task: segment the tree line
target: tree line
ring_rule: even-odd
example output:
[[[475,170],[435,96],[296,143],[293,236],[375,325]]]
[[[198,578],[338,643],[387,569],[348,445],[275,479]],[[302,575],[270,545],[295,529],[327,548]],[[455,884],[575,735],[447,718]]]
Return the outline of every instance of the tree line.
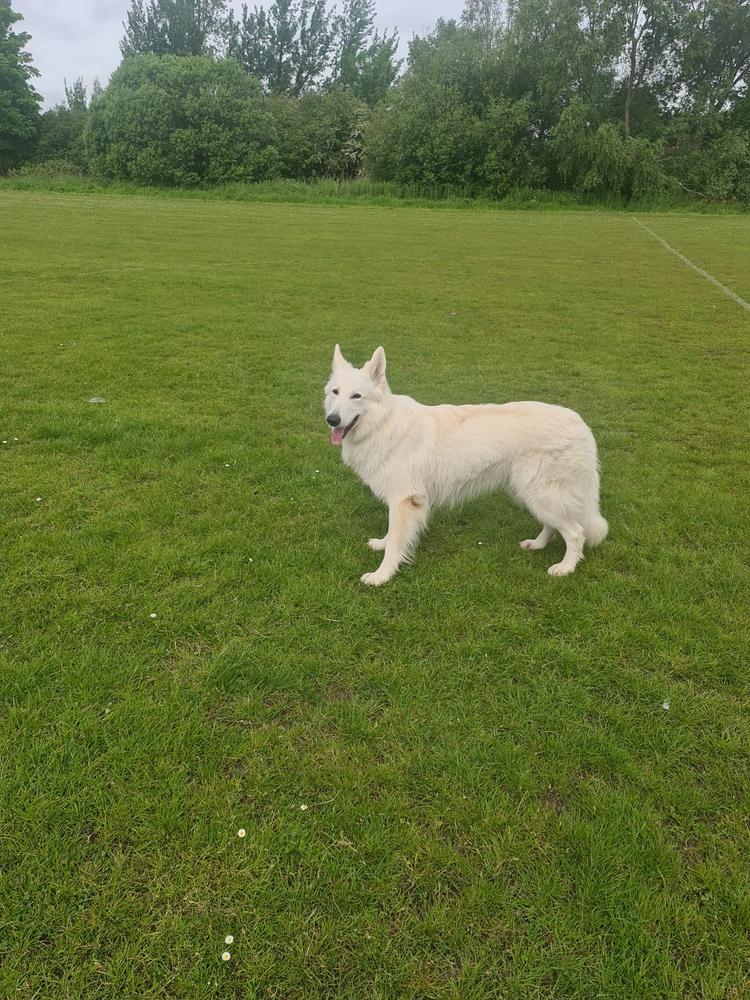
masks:
[[[235,13],[224,0],[133,0],[125,16],[121,63],[104,89],[95,84],[90,94],[80,79],[66,89],[66,101],[41,115],[27,33],[20,31],[9,0],[0,0],[0,171],[52,161],[67,169],[144,184],[194,185],[284,177],[367,177],[409,185],[501,197],[517,189],[550,189],[634,198],[678,189],[694,196],[750,202],[750,4],[739,0],[466,0],[460,18],[438,21],[429,34],[411,40],[404,66],[397,57],[397,33],[376,31],[374,0],[345,0],[337,10],[322,0],[283,0]]]

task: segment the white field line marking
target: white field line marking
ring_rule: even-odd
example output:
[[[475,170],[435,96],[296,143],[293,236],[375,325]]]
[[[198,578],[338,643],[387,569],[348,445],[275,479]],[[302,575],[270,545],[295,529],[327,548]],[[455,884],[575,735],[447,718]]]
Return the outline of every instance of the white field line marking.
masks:
[[[723,284],[713,276],[704,270],[700,268],[689,259],[672,246],[639,220],[633,216],[633,221],[661,244],[664,248],[675,256],[685,265],[701,276],[719,289],[728,297],[741,307],[750,312],[750,304],[731,289]]]

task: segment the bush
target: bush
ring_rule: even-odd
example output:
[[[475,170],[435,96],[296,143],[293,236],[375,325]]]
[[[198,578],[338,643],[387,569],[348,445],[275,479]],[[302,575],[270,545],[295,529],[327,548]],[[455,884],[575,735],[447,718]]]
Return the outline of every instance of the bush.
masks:
[[[65,84],[65,100],[41,115],[36,143],[33,151],[32,162],[44,165],[39,176],[51,176],[51,170],[57,176],[67,173],[82,175],[88,172],[88,160],[85,148],[84,135],[88,114],[88,100],[87,89],[82,78],[77,78],[72,85]],[[99,83],[95,81],[94,94],[100,93]]]
[[[63,105],[59,105],[42,115],[34,158],[41,163],[53,161],[67,162],[74,167],[75,172],[83,172],[87,166],[87,160],[84,142],[84,132],[87,116],[86,109],[71,109]]]
[[[482,187],[481,167],[484,149],[483,123],[455,93],[443,86],[417,91],[404,89],[394,92],[392,99],[377,109],[365,133],[365,163],[368,174],[375,179],[422,186],[475,190]]]
[[[750,204],[750,133],[749,129],[727,127],[732,120],[721,114],[712,117],[675,119],[666,133],[667,151],[666,169],[676,185],[691,192],[697,192],[712,199]]]
[[[531,127],[529,101],[523,100],[514,102],[506,99],[496,99],[490,105],[484,120],[485,148],[482,175],[484,186],[491,195],[502,197],[517,188],[541,188],[546,183],[546,173],[541,158],[541,143],[533,135]]]
[[[271,99],[270,106],[276,128],[280,175],[284,177],[308,179],[326,177],[343,179],[356,177],[361,172],[363,133],[369,112],[367,106],[353,95],[341,89],[336,89],[326,93],[312,92],[295,99],[281,96]]]
[[[190,57],[142,55],[126,59],[114,73],[106,90],[92,101],[84,139],[93,171],[106,178],[132,180],[140,184],[193,186],[198,184],[258,180],[275,174],[278,160],[273,122],[262,97],[259,84],[232,60],[215,60],[208,56]]]
[[[397,92],[392,102],[377,109],[365,135],[365,165],[372,178],[446,189],[461,190],[501,197],[518,187],[542,187],[546,174],[541,159],[541,143],[533,136],[527,102],[496,98],[483,109],[473,109],[452,89],[439,87],[428,90]]]
[[[365,135],[365,164],[370,175],[380,179],[502,197],[517,186],[536,187],[544,184],[545,174],[539,130],[534,128],[530,98],[516,100],[504,91],[508,74],[500,51],[489,48],[478,35],[451,22],[440,22],[431,36],[411,42],[408,71],[375,113]]]

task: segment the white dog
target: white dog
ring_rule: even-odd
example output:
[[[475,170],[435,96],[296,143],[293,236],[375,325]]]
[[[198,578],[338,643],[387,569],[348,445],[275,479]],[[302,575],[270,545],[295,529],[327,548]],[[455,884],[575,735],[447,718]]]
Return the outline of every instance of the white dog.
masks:
[[[325,412],[333,444],[342,446],[342,458],[389,508],[389,522],[386,537],[369,539],[370,549],[385,552],[380,568],[361,577],[363,583],[374,586],[387,582],[410,557],[433,507],[452,504],[501,487],[543,524],[538,537],[520,542],[522,549],[543,549],[557,530],[567,545],[564,559],[547,570],[553,577],[571,573],[582,558],[584,543],[595,546],[607,536],[608,524],[599,512],[599,477],[596,444],[591,431],[578,414],[569,409],[539,402],[515,402],[503,404],[426,406],[407,396],[392,394],[386,379],[386,356],[381,346],[360,370],[347,363],[336,344],[330,378],[325,388]]]

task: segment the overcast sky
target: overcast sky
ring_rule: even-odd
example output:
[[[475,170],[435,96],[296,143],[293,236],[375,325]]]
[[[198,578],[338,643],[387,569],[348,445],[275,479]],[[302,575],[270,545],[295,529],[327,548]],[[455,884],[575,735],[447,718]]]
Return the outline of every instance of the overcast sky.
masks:
[[[18,27],[32,35],[29,47],[34,63],[41,75],[35,82],[36,89],[43,95],[46,108],[64,98],[64,79],[70,83],[81,74],[89,86],[96,76],[104,86],[120,59],[119,42],[123,34],[122,24],[130,5],[129,0],[57,0],[12,0],[12,7],[24,16],[24,20]],[[378,25],[381,29],[398,27],[404,55],[407,42],[414,34],[424,34],[439,17],[458,17],[463,6],[462,0],[377,0]],[[231,5],[239,10],[242,4],[237,0]],[[268,6],[270,1],[258,5]]]

